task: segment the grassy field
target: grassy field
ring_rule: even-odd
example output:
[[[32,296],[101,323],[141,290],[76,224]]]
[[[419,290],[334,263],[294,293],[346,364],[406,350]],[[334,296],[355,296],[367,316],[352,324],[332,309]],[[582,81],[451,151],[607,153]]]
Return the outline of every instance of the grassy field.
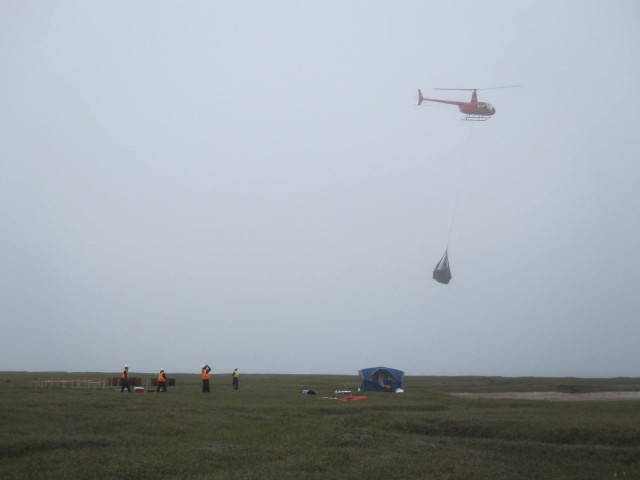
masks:
[[[370,393],[365,401],[344,402],[321,398],[337,389],[356,389],[358,376],[282,375],[242,375],[239,391],[231,389],[230,375],[213,376],[211,395],[200,394],[200,381],[197,375],[176,375],[178,385],[165,393],[122,394],[111,387],[104,389],[35,389],[28,385],[29,378],[98,377],[106,374],[46,374],[0,373],[0,476],[4,479],[108,479],[112,478],[243,479],[323,479],[335,477],[373,479],[640,479],[640,402],[558,402],[457,398],[448,392],[551,391],[569,392],[640,391],[640,379],[503,378],[489,377],[406,377],[404,394]],[[318,390],[319,395],[300,395],[301,389]]]

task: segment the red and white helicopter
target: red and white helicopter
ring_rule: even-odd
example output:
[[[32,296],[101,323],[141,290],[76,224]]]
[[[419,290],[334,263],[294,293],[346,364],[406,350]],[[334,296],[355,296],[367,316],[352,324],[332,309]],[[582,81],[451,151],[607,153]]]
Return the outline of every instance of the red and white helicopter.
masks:
[[[509,86],[495,87],[480,89],[468,89],[446,88],[437,88],[434,90],[447,90],[468,91],[472,91],[471,101],[467,102],[463,101],[446,100],[429,98],[424,97],[422,91],[418,89],[418,105],[420,106],[425,101],[457,105],[460,111],[466,115],[462,120],[481,121],[486,121],[493,115],[496,113],[496,109],[490,104],[486,102],[478,102],[477,97],[477,90],[484,90],[519,87],[516,85],[511,85]]]

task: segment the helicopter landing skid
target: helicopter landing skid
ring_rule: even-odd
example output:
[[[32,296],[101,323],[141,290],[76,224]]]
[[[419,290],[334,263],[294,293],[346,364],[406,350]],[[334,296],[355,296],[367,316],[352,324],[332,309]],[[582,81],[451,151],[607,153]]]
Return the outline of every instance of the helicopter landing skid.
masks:
[[[486,121],[490,119],[490,117],[477,115],[467,115],[466,117],[461,119],[461,120],[466,121]]]

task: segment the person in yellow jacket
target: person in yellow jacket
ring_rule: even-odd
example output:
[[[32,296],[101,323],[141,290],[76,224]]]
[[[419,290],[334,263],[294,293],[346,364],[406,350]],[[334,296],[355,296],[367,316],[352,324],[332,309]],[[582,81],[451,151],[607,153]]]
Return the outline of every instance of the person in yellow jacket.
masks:
[[[129,372],[129,368],[126,364],[120,378],[121,388],[121,393],[125,391],[125,387],[129,393],[131,393],[131,389],[129,383],[129,378],[128,374]]]
[[[166,375],[164,369],[160,369],[157,380],[157,387],[156,392],[165,392],[167,391],[166,384]]]
[[[240,373],[237,368],[235,368],[232,374],[232,380],[233,388],[236,390],[238,390],[239,386],[239,379]]]
[[[202,391],[204,393],[210,393],[210,383],[209,385],[210,378],[210,374],[211,368],[207,365],[202,365],[201,369]]]

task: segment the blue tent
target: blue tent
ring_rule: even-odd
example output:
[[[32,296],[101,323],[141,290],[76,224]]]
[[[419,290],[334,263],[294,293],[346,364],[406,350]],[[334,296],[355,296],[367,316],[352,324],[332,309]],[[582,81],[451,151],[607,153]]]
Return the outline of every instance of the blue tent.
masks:
[[[363,369],[358,372],[362,380],[361,390],[366,391],[382,391],[395,392],[397,388],[401,388],[404,375],[404,371],[386,367],[373,367]]]

